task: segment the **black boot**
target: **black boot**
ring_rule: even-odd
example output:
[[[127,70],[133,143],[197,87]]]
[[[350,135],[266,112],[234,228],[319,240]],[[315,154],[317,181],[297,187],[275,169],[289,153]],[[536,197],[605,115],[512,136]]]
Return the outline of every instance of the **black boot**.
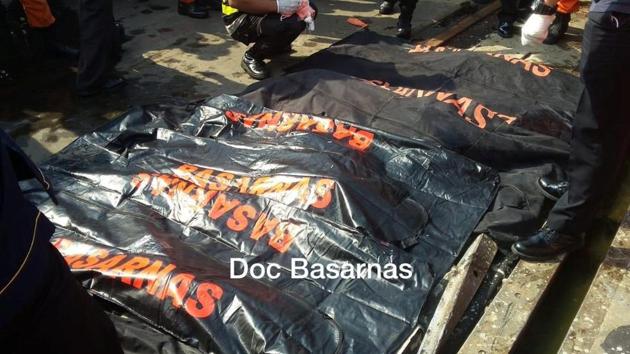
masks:
[[[397,32],[396,37],[403,39],[408,40],[411,38],[411,23],[404,21],[400,21],[399,19],[397,26]]]
[[[583,247],[584,243],[584,239],[583,235],[578,236],[563,234],[551,229],[543,228],[526,240],[517,242],[512,245],[512,251],[523,259],[531,261],[545,261],[552,260],[563,254],[571,252]]]
[[[270,76],[266,65],[263,60],[254,58],[247,50],[242,58],[241,67],[254,79],[258,80],[262,80]]]
[[[542,42],[545,44],[550,44],[548,45],[556,44],[563,36],[567,32],[571,18],[570,14],[557,13],[554,22],[550,25],[548,34],[547,38]]]
[[[385,15],[393,14],[394,12],[394,2],[393,2],[386,0],[382,2],[379,7],[379,13]]]
[[[193,18],[202,19],[209,17],[209,6],[204,2],[198,0],[191,3],[184,3],[181,1],[178,2],[178,14],[186,16]]]
[[[542,177],[538,179],[538,186],[541,192],[548,198],[552,200],[558,200],[563,194],[567,192],[569,184],[568,181],[555,181],[546,177]]]
[[[498,35],[502,37],[503,38],[511,38],[513,35],[513,23],[506,21],[500,21],[497,30]]]

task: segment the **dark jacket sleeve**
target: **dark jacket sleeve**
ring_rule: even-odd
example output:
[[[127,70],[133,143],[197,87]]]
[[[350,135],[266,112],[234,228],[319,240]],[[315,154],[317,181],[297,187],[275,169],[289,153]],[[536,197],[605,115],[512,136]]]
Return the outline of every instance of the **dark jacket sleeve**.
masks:
[[[30,269],[39,262],[36,250],[40,249],[40,245],[48,242],[54,231],[54,226],[37,208],[24,198],[18,182],[22,180],[34,178],[38,180],[46,191],[52,196],[52,185],[35,165],[8,135],[0,130],[0,301],[3,294],[12,286],[19,283],[18,279],[26,269]]]

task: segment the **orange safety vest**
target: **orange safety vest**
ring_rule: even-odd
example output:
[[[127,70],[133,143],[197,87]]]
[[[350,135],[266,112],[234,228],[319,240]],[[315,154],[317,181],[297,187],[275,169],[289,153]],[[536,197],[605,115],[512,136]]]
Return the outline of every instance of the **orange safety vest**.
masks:
[[[222,3],[222,12],[223,16],[229,16],[238,12],[239,12],[239,10],[230,6],[229,5],[228,0],[223,0]]]
[[[24,9],[29,26],[33,28],[45,28],[50,26],[55,23],[55,18],[51,11],[47,0],[20,0],[21,3]],[[99,0],[93,0],[96,1],[101,1]]]
[[[579,8],[579,0],[560,0],[557,5],[557,11],[560,13],[566,14],[570,14],[577,11]]]

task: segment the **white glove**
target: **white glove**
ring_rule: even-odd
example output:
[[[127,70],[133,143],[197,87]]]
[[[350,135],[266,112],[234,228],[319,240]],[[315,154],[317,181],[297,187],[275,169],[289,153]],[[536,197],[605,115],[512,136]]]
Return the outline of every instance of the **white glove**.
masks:
[[[276,0],[277,6],[277,12],[281,14],[286,16],[290,16],[294,14],[301,5],[302,1],[303,0]]]
[[[541,44],[545,40],[548,35],[548,29],[555,19],[555,15],[548,15],[532,14],[525,23],[521,30],[521,42],[523,46],[531,44]]]
[[[314,31],[315,27],[314,16],[316,15],[316,11],[311,7],[308,0],[302,0],[300,7],[296,11],[296,15],[302,20],[306,23],[307,27],[310,31]]]
[[[315,22],[313,18],[309,16],[310,17],[305,18],[305,20],[304,20],[307,25],[308,30],[310,31],[314,31],[315,29]]]

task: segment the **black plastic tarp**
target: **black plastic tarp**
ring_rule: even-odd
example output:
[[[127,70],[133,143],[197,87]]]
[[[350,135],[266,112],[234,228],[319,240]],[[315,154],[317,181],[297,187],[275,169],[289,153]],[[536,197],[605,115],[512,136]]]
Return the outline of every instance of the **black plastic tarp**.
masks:
[[[200,103],[190,115],[180,108],[150,107],[133,109],[109,125],[80,138],[50,160],[42,169],[55,183],[59,205],[52,205],[42,193],[32,192],[30,196],[57,226],[54,242],[89,291],[149,325],[203,351],[236,352],[341,352],[364,353],[389,352],[398,349],[414,328],[427,295],[456,259],[497,193],[498,175],[494,170],[443,148],[432,139],[408,139],[369,127],[348,123],[349,117],[316,116],[266,110],[247,101],[229,96],[223,96]],[[279,278],[251,275],[236,280],[229,275],[231,259],[242,259],[249,264],[279,264]],[[324,267],[369,264],[385,270],[380,276],[349,273],[347,277],[322,276],[311,268],[318,264]],[[304,278],[290,278],[291,261],[303,258],[312,271]],[[409,264],[410,277],[391,276],[405,264]],[[135,324],[128,333],[148,332]],[[114,316],[122,326],[126,321]],[[158,344],[144,343],[148,349]]]
[[[501,54],[491,55],[444,47],[434,48],[407,44],[395,38],[379,35],[370,31],[359,31],[327,49],[317,53],[291,69],[293,73],[250,86],[241,96],[253,102],[279,110],[296,111],[340,117],[359,124],[410,138],[433,139],[446,148],[501,171],[500,195],[476,231],[488,233],[500,241],[514,241],[517,235],[525,235],[536,230],[544,220],[545,199],[536,185],[537,178],[546,175],[563,179],[563,169],[568,157],[571,122],[583,88],[579,80],[572,75],[508,55]]]

